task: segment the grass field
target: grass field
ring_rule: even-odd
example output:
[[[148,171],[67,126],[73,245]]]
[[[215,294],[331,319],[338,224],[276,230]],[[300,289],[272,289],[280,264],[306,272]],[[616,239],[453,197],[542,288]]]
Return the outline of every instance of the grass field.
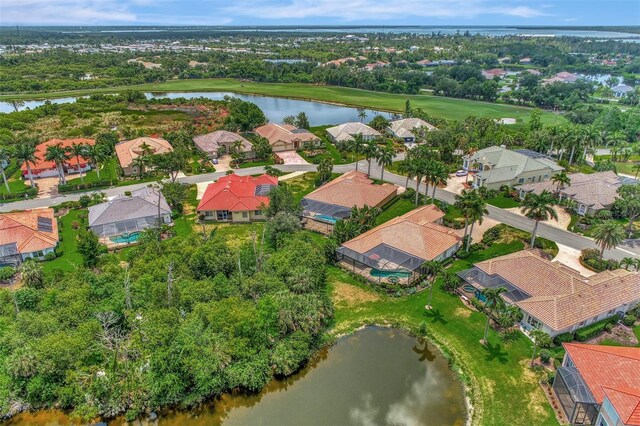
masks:
[[[19,168],[12,176],[6,176],[9,187],[11,193],[18,193],[26,190],[30,188],[30,185],[27,184],[28,180],[26,182],[22,177],[22,173]],[[4,182],[2,182],[2,178],[0,176],[0,194],[7,194],[7,191]]]
[[[493,103],[426,95],[416,95],[394,94],[333,86],[319,86],[297,83],[266,83],[244,82],[232,79],[192,79],[190,80],[177,80],[161,83],[153,83],[133,86],[32,94],[0,95],[0,101],[18,99],[43,99],[59,97],[86,95],[94,93],[113,93],[121,90],[130,89],[156,92],[175,91],[226,91],[240,93],[304,99],[369,108],[394,112],[403,112],[405,108],[405,101],[409,99],[413,108],[420,108],[432,115],[449,119],[461,120],[469,116],[479,116],[493,118],[514,118],[521,124],[528,121],[529,108]],[[566,119],[553,113],[543,112],[542,119],[544,124],[562,123]]]
[[[82,258],[80,254],[77,250],[76,234],[79,232],[73,228],[73,222],[79,222],[78,216],[87,210],[72,210],[61,218],[62,230],[60,233],[62,240],[61,244],[63,251],[63,255],[54,260],[42,262],[44,272],[51,272],[57,269],[67,272],[77,269],[82,263]]]
[[[412,210],[417,207],[412,200],[406,199],[401,197],[397,197],[387,205],[386,205],[381,213],[377,218],[376,225],[382,224],[394,218],[402,215]]]

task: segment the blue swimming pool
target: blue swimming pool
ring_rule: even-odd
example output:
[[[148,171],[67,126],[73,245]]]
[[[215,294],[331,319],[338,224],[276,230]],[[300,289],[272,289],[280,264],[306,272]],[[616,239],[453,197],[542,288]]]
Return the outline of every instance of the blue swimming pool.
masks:
[[[394,270],[385,270],[371,269],[370,274],[374,277],[386,278],[394,276],[400,278],[406,278],[410,276],[411,276],[411,272],[406,271]]]
[[[129,244],[137,241],[140,236],[140,232],[131,232],[133,233],[126,234],[122,234],[118,236],[114,236],[110,237],[110,240],[115,243],[120,244]]]
[[[326,215],[322,214],[318,214],[314,216],[314,219],[317,220],[334,224],[336,223],[338,219],[331,216]]]

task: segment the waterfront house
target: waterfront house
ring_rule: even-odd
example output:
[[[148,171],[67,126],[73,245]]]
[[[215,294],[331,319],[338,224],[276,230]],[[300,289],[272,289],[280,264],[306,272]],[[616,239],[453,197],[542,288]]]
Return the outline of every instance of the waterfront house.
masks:
[[[174,151],[169,142],[161,138],[145,137],[141,137],[131,140],[121,142],[115,145],[115,150],[121,167],[125,176],[131,176],[139,173],[138,167],[135,163],[135,159],[142,156],[162,154]]]
[[[54,253],[59,240],[57,222],[52,208],[46,208],[0,214],[0,266],[17,266],[27,259],[42,259],[49,253]]]
[[[607,426],[640,426],[640,348],[601,345],[595,344],[564,343],[565,354],[561,366],[557,370],[553,384],[553,390],[570,424],[577,424]]]
[[[259,127],[254,130],[256,134],[267,139],[274,152],[291,151],[306,147],[318,147],[321,143],[320,138],[305,129],[299,129],[292,125],[286,124],[279,124],[269,123]]]
[[[100,238],[110,243],[126,243],[135,241],[140,232],[152,227],[157,226],[159,222],[163,224],[172,224],[171,210],[163,194],[155,188],[145,187],[131,192],[131,195],[118,195],[109,201],[89,207],[88,222],[89,228]]]
[[[382,136],[380,132],[361,122],[350,122],[328,128],[327,127],[326,131],[330,139],[334,142],[342,142],[351,141],[355,135],[361,135],[365,141],[376,139]]]
[[[634,92],[634,88],[625,84],[619,84],[611,88],[617,98],[621,98],[624,97],[629,94]]]
[[[500,78],[506,75],[507,73],[506,71],[502,69],[497,68],[495,69],[484,70],[483,69],[482,74],[485,79],[491,80],[495,78]]]
[[[640,274],[623,269],[602,271],[589,277],[582,276],[578,271],[560,263],[548,260],[538,249],[529,249],[477,263],[473,267],[460,273],[460,277],[471,287],[463,288],[467,292],[474,288],[472,292],[481,299],[481,291],[486,288],[503,287],[508,290],[502,296],[506,303],[517,306],[524,315],[521,325],[525,330],[542,329],[552,337],[564,333],[571,333],[581,328],[610,317],[616,314],[623,315],[640,303]]]
[[[403,118],[405,119],[394,120],[390,122],[389,129],[390,133],[396,137],[403,140],[406,143],[413,143],[416,141],[416,137],[423,137],[427,132],[436,130],[436,127],[419,118]]]
[[[211,159],[217,158],[222,155],[229,154],[233,146],[238,142],[240,143],[240,149],[244,154],[246,159],[251,159],[255,156],[252,150],[254,146],[247,139],[236,133],[224,130],[219,130],[217,131],[193,137],[194,144]]]
[[[232,174],[220,178],[218,181],[208,185],[197,208],[197,213],[203,216],[204,220],[223,222],[247,222],[266,219],[261,210],[269,204],[269,192],[278,185],[278,178],[266,174],[256,177]]]
[[[485,187],[492,189],[499,189],[504,185],[513,186],[529,183],[547,181],[555,174],[560,172],[564,169],[545,155],[529,150],[509,150],[502,146],[492,146],[478,151],[470,155],[463,156],[463,169],[477,172],[473,176],[473,184],[474,188]]]
[[[76,138],[74,139],[52,139],[45,142],[41,143],[36,146],[35,156],[37,157],[35,164],[31,164],[31,171],[34,178],[39,178],[54,177],[59,176],[55,162],[49,161],[45,159],[47,148],[53,146],[60,145],[62,149],[67,149],[74,145],[94,145],[96,140],[83,138]],[[81,156],[78,158],[71,156],[64,163],[62,167],[65,174],[71,174],[89,171],[91,167],[88,160]],[[21,171],[24,177],[28,177],[28,171],[26,164],[22,164]]]
[[[408,284],[412,283],[422,275],[424,262],[434,260],[441,261],[453,256],[460,246],[462,240],[454,230],[440,225],[444,213],[434,205],[426,205],[415,209],[403,215],[390,220],[344,243],[337,249],[338,259],[342,267],[375,282],[402,282]]]

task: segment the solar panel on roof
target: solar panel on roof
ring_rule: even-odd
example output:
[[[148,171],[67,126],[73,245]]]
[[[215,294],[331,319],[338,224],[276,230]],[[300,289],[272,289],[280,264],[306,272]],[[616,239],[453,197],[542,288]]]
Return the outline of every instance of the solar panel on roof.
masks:
[[[255,195],[258,196],[267,196],[271,190],[275,187],[275,185],[267,184],[258,184],[255,189]]]
[[[47,217],[38,217],[37,220],[37,227],[38,231],[47,232],[53,232],[53,230],[52,219]]]

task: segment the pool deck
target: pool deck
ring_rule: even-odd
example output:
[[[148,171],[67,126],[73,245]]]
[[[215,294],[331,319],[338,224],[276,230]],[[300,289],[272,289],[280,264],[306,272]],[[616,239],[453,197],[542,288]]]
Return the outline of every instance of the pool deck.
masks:
[[[302,225],[305,229],[325,235],[329,235],[332,233],[334,225],[329,223],[319,221],[306,217],[302,217]]]
[[[392,285],[399,284],[407,286],[407,277],[401,278],[395,283],[388,278],[390,277],[378,277],[372,276],[370,272],[372,268],[367,266],[361,267],[353,264],[347,260],[342,260],[337,264],[342,268],[347,271],[361,276],[367,280],[373,283],[382,284],[390,284]]]

